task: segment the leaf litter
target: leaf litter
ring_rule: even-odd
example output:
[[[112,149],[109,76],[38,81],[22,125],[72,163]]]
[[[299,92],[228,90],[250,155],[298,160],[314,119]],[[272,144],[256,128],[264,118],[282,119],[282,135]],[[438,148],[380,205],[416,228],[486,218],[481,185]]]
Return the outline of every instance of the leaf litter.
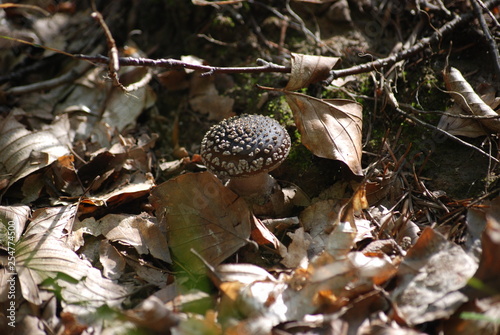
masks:
[[[40,111],[49,121],[34,116],[30,105],[14,110],[3,119],[0,128],[1,187],[5,202],[0,208],[0,307],[8,305],[9,256],[15,248],[15,270],[18,282],[18,329],[27,333],[42,332],[38,321],[65,334],[141,331],[178,334],[363,333],[398,333],[415,334],[426,325],[438,324],[446,333],[498,333],[499,305],[498,294],[499,206],[497,197],[475,206],[458,204],[457,213],[465,214],[465,243],[456,243],[444,225],[421,223],[444,206],[440,197],[425,191],[424,183],[417,184],[429,198],[417,200],[407,181],[420,176],[399,173],[406,157],[395,158],[389,146],[375,168],[363,169],[362,133],[363,115],[361,104],[351,100],[316,98],[296,91],[326,79],[340,58],[292,54],[290,79],[284,89],[264,88],[285,95],[303,145],[316,156],[342,162],[356,178],[352,183],[339,183],[315,199],[295,203],[295,218],[257,218],[245,200],[229,190],[221,180],[203,169],[196,154],[171,162],[173,177],[163,182],[153,175],[155,135],[133,129],[140,114],[153,107],[156,97],[149,84],[140,85],[129,96],[101,78],[103,69],[90,70],[67,92],[65,101],[57,101],[55,109],[60,115],[52,121],[51,110]],[[474,91],[457,69],[448,72],[447,87],[456,102],[449,114],[469,113],[485,118],[457,122],[453,116],[443,116],[439,126],[457,135],[474,136],[497,131],[495,91],[484,87]],[[180,90],[187,89],[191,111],[215,121],[232,115],[234,99],[220,95],[212,77],[186,73],[167,83],[166,78],[173,75],[165,72],[163,86]],[[138,68],[119,72],[125,86],[146,80],[151,71]],[[26,101],[44,96],[45,101],[56,101],[63,88],[55,88],[44,93],[28,93]],[[60,34],[42,33],[43,42],[64,48]],[[44,311],[37,314],[27,312],[27,303]],[[53,24],[67,24],[63,16]],[[430,206],[428,199],[438,200]]]

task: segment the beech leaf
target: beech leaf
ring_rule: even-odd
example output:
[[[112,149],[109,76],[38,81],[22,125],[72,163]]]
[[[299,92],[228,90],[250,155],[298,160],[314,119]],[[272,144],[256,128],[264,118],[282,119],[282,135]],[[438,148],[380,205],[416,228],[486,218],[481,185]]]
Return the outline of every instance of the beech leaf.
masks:
[[[49,165],[60,157],[71,154],[69,149],[59,141],[59,139],[52,133],[48,131],[29,131],[10,114],[6,119],[0,119],[0,174],[10,176],[8,186],[34,172]]]
[[[331,57],[308,55],[292,53],[291,56],[291,73],[289,81],[285,89],[291,91],[297,90],[308,86],[311,84],[328,78],[330,71],[340,58],[336,57]]]
[[[418,324],[431,321],[452,315],[461,304],[466,301],[466,296],[458,290],[464,287],[477,269],[477,265],[472,258],[465,253],[461,247],[446,240],[446,238],[431,228],[426,228],[420,236],[416,244],[412,246],[398,269],[397,278],[398,285],[392,293],[392,299],[398,305],[400,313],[408,324]]]
[[[350,100],[338,99],[332,99],[324,100],[315,98],[298,93],[285,91],[286,99],[293,113],[295,122],[302,137],[302,142],[314,155],[325,158],[339,160],[345,163],[355,175],[362,176],[363,174],[361,165],[362,147],[362,106],[358,103]]]
[[[250,234],[253,217],[245,201],[230,190],[222,185],[221,181],[208,171],[201,173],[189,173],[170,180],[160,185],[152,190],[151,202],[155,208],[159,220],[167,224],[167,240],[174,258],[180,266],[197,273],[205,272],[203,262],[190,249],[194,250],[199,254],[209,263],[214,266],[218,265],[247,243]]]
[[[446,87],[450,94],[465,113],[489,118],[478,119],[481,125],[496,133],[500,132],[500,121],[499,114],[495,111],[476,93],[472,87],[466,80],[458,69],[452,67],[444,73],[444,79]],[[454,134],[468,136],[472,131],[475,135],[478,131],[477,127],[476,129],[468,129],[461,132],[455,131]],[[466,126],[470,127],[470,122],[461,122]]]

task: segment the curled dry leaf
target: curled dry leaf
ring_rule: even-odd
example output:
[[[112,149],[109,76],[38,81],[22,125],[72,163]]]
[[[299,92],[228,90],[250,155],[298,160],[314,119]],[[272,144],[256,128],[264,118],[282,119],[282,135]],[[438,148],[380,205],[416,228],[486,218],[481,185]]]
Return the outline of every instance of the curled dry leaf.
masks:
[[[4,119],[0,119],[0,175],[9,175],[8,184],[0,183],[7,187],[24,177],[40,169],[49,165],[59,157],[70,154],[69,149],[61,143],[55,135],[48,131],[29,131],[20,123],[15,120],[11,115]]]
[[[486,102],[476,93],[472,87],[466,80],[458,69],[452,67],[448,70],[444,72],[444,78],[447,89],[457,104],[465,113],[483,117],[487,117],[478,120],[481,126],[496,133],[500,132],[500,121],[499,114]],[[478,132],[481,128],[472,126],[471,122],[461,121],[454,121],[451,128],[455,132],[452,134],[469,136],[472,134],[479,137]],[[440,120],[440,126],[446,130],[450,127],[446,125],[444,120]],[[456,114],[460,114],[459,109],[455,107],[450,111]],[[492,105],[497,102],[493,99],[494,101],[488,102]]]
[[[270,244],[277,250],[281,245],[281,243],[277,237],[266,227],[261,220],[255,218],[254,223],[254,227],[251,232],[252,240],[259,244],[259,245]]]
[[[353,101],[340,99],[332,99],[324,100],[315,98],[298,93],[285,91],[287,101],[294,115],[294,119],[301,136],[302,143],[315,155],[320,157],[339,160],[345,163],[355,175],[362,176],[363,174],[361,165],[362,147],[362,106],[358,103]]]
[[[340,59],[337,57],[328,57],[291,53],[291,73],[289,81],[285,89],[291,91],[297,90],[308,86],[313,83],[326,79],[329,75],[331,70]]]
[[[190,249],[194,249],[198,253],[210,264],[216,266],[230,256],[247,243],[250,234],[253,217],[244,200],[230,190],[223,186],[219,179],[209,172],[202,173],[189,173],[170,180],[153,189],[150,199],[156,211],[159,220],[165,222],[167,226],[167,239],[173,256],[179,266],[194,272],[200,273],[204,272],[204,266],[202,262]]]

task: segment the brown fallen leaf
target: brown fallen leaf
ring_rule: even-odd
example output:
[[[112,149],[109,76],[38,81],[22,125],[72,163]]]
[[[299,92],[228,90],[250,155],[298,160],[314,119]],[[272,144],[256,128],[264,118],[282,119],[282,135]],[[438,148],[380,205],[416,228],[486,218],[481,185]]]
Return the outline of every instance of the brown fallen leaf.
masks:
[[[251,233],[252,237],[252,240],[261,245],[267,244],[271,244],[276,249],[280,248],[281,243],[278,239],[262,222],[262,221],[256,218],[254,221],[254,226]]]
[[[448,92],[454,99],[456,104],[460,106],[462,111],[466,114],[470,114],[487,118],[483,118],[472,122],[476,123],[479,122],[481,126],[486,127],[487,129],[496,133],[500,132],[500,121],[499,114],[491,107],[499,104],[495,101],[488,101],[490,104],[484,101],[466,80],[458,69],[452,67],[444,72],[444,79]],[[469,136],[471,133],[475,138],[481,128],[472,126],[470,120],[462,121],[459,120],[454,122],[453,128],[456,128],[454,134]],[[457,109],[453,109],[452,113],[459,113]],[[465,129],[460,129],[457,124],[463,127]],[[440,122],[441,126],[444,126],[443,122]]]
[[[11,113],[6,119],[0,118],[0,175],[9,175],[8,184],[4,185],[8,188],[17,181],[36,171],[49,165],[60,157],[70,154],[70,150],[64,145],[59,140],[54,134],[48,131],[30,131],[26,129],[24,125],[15,120]]]
[[[362,147],[362,106],[358,103],[350,100],[334,99],[322,100],[302,94],[293,92],[285,91],[286,99],[294,115],[294,119],[301,136],[302,144],[308,148],[314,155],[325,158],[339,160],[345,163],[355,175],[362,176],[363,174],[361,165]]]
[[[161,300],[155,295],[150,296],[133,309],[125,311],[125,315],[128,320],[143,327],[162,333],[179,323],[180,319],[173,311],[169,310]]]
[[[410,325],[418,324],[451,316],[461,304],[467,300],[464,294],[459,291],[473,275],[477,268],[477,264],[457,245],[447,241],[446,238],[431,228],[425,228],[415,245],[410,248],[405,259],[400,265],[397,275],[397,285],[391,296],[405,322]]]
[[[160,222],[165,222],[167,226],[167,239],[177,266],[199,274],[204,272],[204,263],[190,250],[193,249],[198,253],[210,264],[214,266],[218,265],[247,243],[250,235],[251,225],[254,218],[244,200],[222,185],[221,181],[208,171],[201,173],[189,173],[170,180],[158,186],[152,190],[150,200],[156,210],[156,214]]]
[[[493,294],[499,294],[500,290],[500,283],[498,279],[500,275],[500,268],[498,262],[500,255],[500,196],[491,201],[489,208],[485,209],[486,219],[486,226],[483,232],[481,240],[482,251],[479,264],[477,271],[471,279],[466,291],[467,295],[472,298],[479,298],[491,296]]]
[[[234,115],[233,111],[234,99],[227,96],[220,95],[215,85],[215,78],[212,76],[201,76],[199,72],[195,72],[192,76],[190,81],[189,104],[194,111],[203,114],[208,114],[208,119],[219,121]]]
[[[331,70],[340,59],[337,57],[329,57],[291,53],[291,73],[289,81],[286,86],[285,89],[289,91],[297,90],[308,86],[313,83],[326,79],[329,75]]]

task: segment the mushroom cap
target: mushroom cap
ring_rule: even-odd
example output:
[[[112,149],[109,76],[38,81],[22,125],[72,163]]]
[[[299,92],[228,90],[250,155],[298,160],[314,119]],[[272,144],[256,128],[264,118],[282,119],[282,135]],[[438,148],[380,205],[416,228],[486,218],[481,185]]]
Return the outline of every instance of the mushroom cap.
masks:
[[[263,172],[268,172],[274,169],[284,161],[290,151],[291,140],[286,130],[274,119],[261,115],[252,115],[245,114],[224,120],[210,128],[202,140],[200,155],[207,169],[218,176],[233,177],[246,177]]]

